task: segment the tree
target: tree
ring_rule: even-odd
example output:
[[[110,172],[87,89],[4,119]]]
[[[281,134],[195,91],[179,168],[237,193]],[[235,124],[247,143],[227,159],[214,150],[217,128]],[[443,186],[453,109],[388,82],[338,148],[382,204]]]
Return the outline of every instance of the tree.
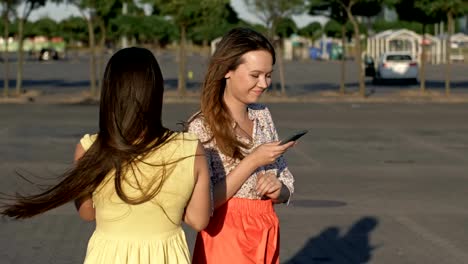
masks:
[[[110,27],[111,36],[115,39],[122,36],[130,37],[141,43],[156,43],[158,47],[166,45],[170,41],[176,39],[175,33],[176,35],[177,28],[167,19],[158,15],[134,15],[131,14],[127,15],[120,15],[111,20]]]
[[[422,33],[423,39],[421,45],[421,64],[419,77],[420,81],[420,91],[425,94],[426,91],[425,83],[426,81],[425,75],[426,57],[426,25],[436,23],[441,20],[441,14],[432,13],[425,9],[419,8],[418,4],[418,0],[398,0],[394,4],[395,8],[400,20],[407,21],[412,21],[420,23],[422,26]]]
[[[45,5],[46,0],[24,0],[26,1],[21,1],[22,7],[21,9],[18,5],[20,3],[17,1],[14,2],[17,4],[16,8],[16,12],[14,12],[15,17],[18,22],[18,61],[17,66],[16,87],[16,95],[20,95],[22,86],[24,56],[23,43],[24,45],[24,24],[28,19],[32,11],[40,7]]]
[[[102,0],[69,0],[68,3],[73,5],[77,7],[83,19],[86,21],[88,34],[88,42],[90,57],[90,96],[97,96],[98,92],[97,86],[96,65],[96,50],[95,31],[94,27],[96,18],[97,1],[104,1]]]
[[[366,95],[364,78],[364,72],[362,66],[362,60],[361,37],[360,39],[361,31],[356,16],[364,16],[369,17],[374,16],[379,13],[382,4],[385,0],[310,0],[310,13],[314,14],[316,13],[320,13],[334,19],[342,24],[342,40],[344,44],[345,27],[344,26],[348,20],[352,25],[354,33],[355,49],[355,59],[359,74],[359,92],[364,98]],[[342,83],[340,86],[340,92],[344,94],[344,86],[343,82],[344,76],[344,62],[342,62]]]
[[[290,18],[284,18],[280,20],[279,20],[276,31],[278,36],[281,38],[287,38],[294,34],[298,32],[298,28],[295,22]]]
[[[178,79],[178,92],[180,96],[186,96],[186,49],[187,29],[192,26],[200,22],[204,16],[208,16],[212,12],[216,12],[220,7],[224,7],[228,0],[206,0],[202,1],[194,0],[187,0],[183,1],[179,0],[145,0],[144,2],[152,4],[163,16],[170,16],[172,20],[177,26],[179,30],[179,52],[178,56],[179,60]]]
[[[205,47],[213,40],[218,37],[223,35],[223,34],[239,24],[240,21],[237,14],[228,2],[223,5],[220,5],[212,10],[210,10],[210,14],[203,15],[199,22],[189,29],[191,33],[189,35],[190,39],[196,43],[200,43]]]
[[[104,60],[103,56],[106,54],[105,49],[106,42],[107,36],[107,29],[109,25],[110,20],[120,14],[122,9],[123,2],[128,2],[128,0],[86,0],[81,2],[92,11],[91,12],[93,22],[93,31],[95,30],[94,25],[96,25],[98,30],[98,34],[94,34],[99,38],[98,44],[95,49],[97,52],[97,56],[95,59],[95,63],[97,71],[97,86],[101,88],[101,77],[103,72]],[[95,93],[97,94],[97,88]]]
[[[4,35],[3,33],[3,38],[5,42],[4,47],[4,51],[3,55],[4,59],[4,68],[5,66],[4,75],[4,89],[3,93],[4,97],[8,97],[9,95],[9,55],[8,50],[9,28],[9,23],[10,25],[9,17],[11,13],[14,2],[13,0],[5,0],[3,1],[2,2],[2,11],[3,25]]]
[[[58,23],[53,20],[49,18],[45,17],[38,20],[33,23],[32,22],[31,32],[34,36],[35,35],[45,36],[49,38],[51,37],[55,37],[60,35]]]
[[[87,20],[82,17],[77,17],[73,16],[66,19],[62,21],[59,25],[61,35],[65,40],[69,44],[73,42],[83,42],[88,43],[88,35]]]
[[[322,25],[318,22],[313,22],[299,29],[299,35],[303,36],[310,39],[310,40],[314,41],[319,38],[322,33]]]
[[[445,74],[446,74],[445,85],[445,92],[448,97],[451,91],[450,87],[451,71],[451,43],[450,39],[454,29],[454,18],[455,18],[468,14],[468,0],[416,0],[416,6],[422,10],[433,16],[437,16],[442,13],[446,15],[447,21],[448,33],[446,37],[446,44],[447,54]]]
[[[120,12],[122,4],[125,0],[68,0],[68,3],[76,6],[80,12],[81,16],[86,20],[88,32],[88,41],[90,56],[90,92],[91,96],[98,96],[98,88],[101,84],[101,72],[102,72],[104,48],[106,41],[107,33],[107,29],[110,20]],[[95,41],[97,37],[99,37],[99,42]]]
[[[346,43],[346,25],[348,21],[348,17],[343,7],[339,3],[334,1],[316,0],[310,0],[309,14],[314,15],[325,16],[331,18],[324,27],[324,32],[327,32],[328,36],[330,31],[335,31],[334,35],[339,31],[342,33],[340,34],[342,42],[342,49],[343,51],[341,63],[340,86],[339,91],[342,95],[346,93],[345,87],[346,65],[346,51],[345,47]],[[326,43],[322,43],[322,45],[326,45]]]
[[[293,15],[302,13],[305,4],[305,0],[277,0],[273,1],[269,0],[244,0],[244,1],[250,9],[253,14],[257,15],[260,20],[268,27],[268,35],[276,47],[278,56],[277,55],[281,89],[281,93],[284,97],[286,94],[285,83],[282,42],[283,38],[278,33],[277,28],[279,23],[284,19],[289,18]],[[275,41],[275,36],[279,36],[278,41]]]

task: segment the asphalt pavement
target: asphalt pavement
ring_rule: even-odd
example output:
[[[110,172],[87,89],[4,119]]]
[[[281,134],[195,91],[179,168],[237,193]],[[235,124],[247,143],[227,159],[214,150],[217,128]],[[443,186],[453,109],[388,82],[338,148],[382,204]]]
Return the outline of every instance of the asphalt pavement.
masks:
[[[466,205],[468,180],[468,104],[396,103],[344,103],[269,103],[280,137],[285,137],[295,131],[308,129],[309,133],[301,138],[297,146],[286,154],[289,166],[296,179],[296,191],[290,206],[281,205],[276,207],[281,223],[281,263],[296,264],[415,263],[460,264],[468,261],[468,214]],[[33,191],[34,187],[20,179],[15,172],[51,183],[58,174],[71,165],[74,147],[81,135],[97,131],[98,106],[92,104],[0,104],[0,192]],[[33,219],[21,221],[0,219],[0,264],[47,263],[83,263],[87,242],[95,226],[79,219],[70,203]],[[177,122],[184,120],[198,108],[196,104],[171,103],[165,105],[163,119],[166,125],[174,129],[178,128]],[[195,233],[186,227],[190,248],[194,242]]]

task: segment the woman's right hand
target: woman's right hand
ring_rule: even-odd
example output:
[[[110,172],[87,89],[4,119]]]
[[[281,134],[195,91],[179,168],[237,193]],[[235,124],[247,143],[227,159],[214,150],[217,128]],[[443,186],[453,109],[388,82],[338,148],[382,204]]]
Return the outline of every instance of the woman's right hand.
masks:
[[[246,157],[250,159],[259,167],[274,163],[276,159],[284,153],[291,147],[295,145],[295,142],[293,141],[286,144],[280,145],[280,141],[275,141],[277,142],[266,143],[259,146]]]

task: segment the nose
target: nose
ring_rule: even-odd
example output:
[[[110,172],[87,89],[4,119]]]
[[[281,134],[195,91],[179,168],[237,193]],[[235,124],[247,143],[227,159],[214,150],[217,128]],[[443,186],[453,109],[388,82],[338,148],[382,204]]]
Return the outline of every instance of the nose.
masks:
[[[269,82],[268,82],[266,77],[263,77],[259,78],[259,80],[257,84],[257,86],[263,89],[264,89],[268,88],[269,84]]]

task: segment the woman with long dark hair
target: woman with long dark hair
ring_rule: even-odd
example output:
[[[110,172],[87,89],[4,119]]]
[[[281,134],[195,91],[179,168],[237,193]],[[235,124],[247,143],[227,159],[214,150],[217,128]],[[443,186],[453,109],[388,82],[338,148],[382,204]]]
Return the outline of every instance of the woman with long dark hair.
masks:
[[[293,178],[282,155],[287,149],[293,146],[294,142],[281,145],[270,113],[267,107],[257,103],[261,95],[271,85],[271,77],[275,60],[275,51],[271,44],[262,34],[247,28],[235,28],[226,34],[218,44],[209,64],[202,88],[201,101],[201,110],[188,121],[188,131],[196,134],[203,143],[208,160],[213,188],[214,212],[207,228],[198,234],[194,251],[193,263],[279,263],[279,221],[272,204],[287,202],[294,191]]]
[[[16,195],[5,200],[0,212],[6,216],[18,219],[29,218],[65,204],[74,200],[81,218],[90,221],[96,220],[96,229],[89,241],[85,263],[190,263],[190,257],[184,233],[181,227],[181,220],[185,222],[196,230],[201,230],[207,225],[210,214],[209,173],[203,148],[195,135],[187,133],[176,133],[164,127],[161,120],[163,100],[163,78],[157,61],[149,50],[141,48],[126,48],[115,53],[108,62],[104,75],[100,101],[99,130],[97,134],[84,136],[76,146],[75,157],[75,166],[63,175],[63,179],[58,184],[39,194],[27,196]]]

